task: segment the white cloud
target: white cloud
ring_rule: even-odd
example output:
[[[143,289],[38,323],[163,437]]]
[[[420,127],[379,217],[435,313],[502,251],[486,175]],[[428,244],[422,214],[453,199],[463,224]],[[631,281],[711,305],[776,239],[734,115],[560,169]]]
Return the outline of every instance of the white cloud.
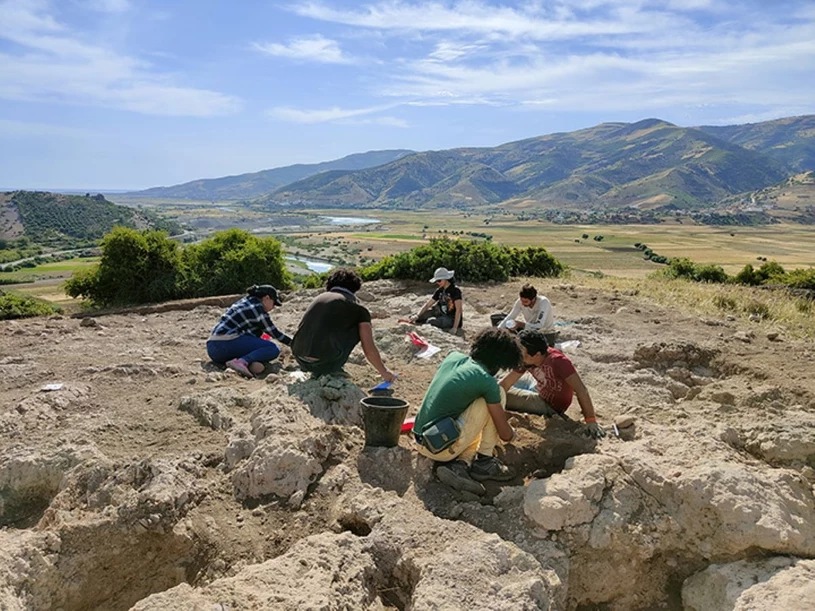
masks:
[[[549,10],[535,3],[519,8],[496,6],[474,0],[467,0],[446,4],[438,2],[401,2],[397,0],[366,6],[357,10],[339,10],[319,2],[311,2],[289,7],[299,15],[323,21],[388,31],[465,32],[542,40],[555,40],[586,36],[631,34],[637,32],[652,32],[681,22],[681,18],[656,11],[646,14],[630,9],[642,3],[596,2],[586,8],[595,8],[602,5],[611,16],[576,16],[569,2],[549,2]],[[628,14],[624,20],[617,16],[622,13]]]
[[[241,106],[240,99],[218,92],[176,84],[170,76],[155,71],[149,63],[94,44],[85,43],[74,36],[47,13],[48,3],[42,0],[8,0],[0,4],[0,21],[4,26],[0,31],[0,38],[16,43],[24,49],[20,54],[0,53],[0,98],[31,101],[53,101],[82,105],[101,106],[157,115],[206,117],[236,112]]]
[[[334,123],[353,119],[359,122],[361,117],[393,109],[402,104],[389,104],[380,106],[352,109],[346,109],[335,107],[324,109],[314,109],[310,110],[285,107],[270,108],[267,113],[270,117],[288,122],[308,124],[323,123],[329,122]],[[369,123],[379,121],[381,125],[390,122],[391,126],[400,121],[391,117],[379,117],[364,120]],[[386,119],[386,123],[381,123],[382,119]]]
[[[0,138],[22,137],[24,138],[39,137],[52,138],[56,137],[75,138],[87,138],[95,133],[87,129],[44,123],[0,119]]]
[[[107,13],[121,13],[130,10],[131,6],[129,0],[89,0],[87,4],[91,9]]]
[[[253,48],[266,54],[289,59],[341,64],[351,63],[352,59],[344,54],[337,42],[319,35],[315,35],[291,40],[288,44],[272,43],[254,43]]]

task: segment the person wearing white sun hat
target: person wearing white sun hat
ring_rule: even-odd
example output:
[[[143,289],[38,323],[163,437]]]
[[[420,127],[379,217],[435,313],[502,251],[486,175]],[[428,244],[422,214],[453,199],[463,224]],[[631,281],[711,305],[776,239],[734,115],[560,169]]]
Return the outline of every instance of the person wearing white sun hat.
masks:
[[[436,284],[436,290],[430,298],[422,307],[416,316],[409,318],[410,322],[416,324],[429,324],[438,328],[448,330],[452,333],[461,335],[463,324],[463,298],[461,290],[455,283],[455,270],[449,270],[444,267],[438,267],[429,282]]]

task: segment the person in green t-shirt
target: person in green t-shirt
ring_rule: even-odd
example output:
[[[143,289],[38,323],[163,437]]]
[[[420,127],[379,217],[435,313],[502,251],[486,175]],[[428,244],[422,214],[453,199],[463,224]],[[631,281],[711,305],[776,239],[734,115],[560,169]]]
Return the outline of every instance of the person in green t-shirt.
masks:
[[[429,386],[415,420],[413,430],[421,454],[441,463],[436,470],[437,478],[454,488],[478,494],[484,494],[484,487],[478,482],[487,480],[508,481],[516,475],[493,454],[499,439],[509,442],[515,437],[515,431],[507,422],[505,411],[507,385],[503,379],[500,383],[494,377],[499,371],[516,369],[521,363],[522,353],[516,339],[505,329],[489,328],[479,333],[473,342],[469,356],[457,351],[450,353],[441,364]],[[424,445],[422,435],[427,427],[447,417],[457,418],[461,433],[452,445],[438,453],[433,453]]]

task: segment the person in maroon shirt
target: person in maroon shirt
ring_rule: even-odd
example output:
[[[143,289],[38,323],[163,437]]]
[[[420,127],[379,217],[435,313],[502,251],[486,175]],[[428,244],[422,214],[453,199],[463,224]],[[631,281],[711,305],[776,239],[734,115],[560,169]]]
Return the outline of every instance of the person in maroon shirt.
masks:
[[[547,417],[558,415],[564,416],[571,403],[575,394],[587,426],[586,433],[596,439],[605,437],[606,431],[598,425],[591,397],[570,359],[557,349],[550,348],[543,333],[535,330],[524,330],[519,335],[525,368],[511,373],[512,378],[508,382],[513,384],[526,373],[533,379],[536,390],[525,390],[513,386],[507,394],[506,410],[543,415]]]

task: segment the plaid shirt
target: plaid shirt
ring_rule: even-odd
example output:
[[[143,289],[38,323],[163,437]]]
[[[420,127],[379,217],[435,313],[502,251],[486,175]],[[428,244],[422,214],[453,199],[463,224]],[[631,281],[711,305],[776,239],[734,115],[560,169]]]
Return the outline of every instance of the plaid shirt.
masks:
[[[290,345],[292,338],[281,331],[275,326],[262,304],[261,300],[255,297],[244,297],[230,306],[213,329],[211,335],[240,335],[251,334],[259,337],[264,332],[286,345]]]

